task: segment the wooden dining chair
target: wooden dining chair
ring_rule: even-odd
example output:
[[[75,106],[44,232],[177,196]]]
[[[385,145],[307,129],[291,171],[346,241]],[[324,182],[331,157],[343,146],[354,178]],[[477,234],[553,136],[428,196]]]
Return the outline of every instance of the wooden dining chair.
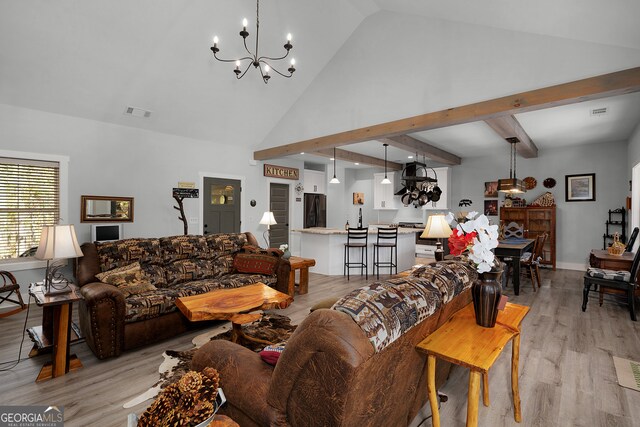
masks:
[[[524,224],[519,224],[515,222],[509,222],[504,228],[504,235],[505,239],[512,238],[524,238]]]
[[[538,290],[541,286],[540,273],[539,267],[540,263],[543,259],[543,249],[548,235],[544,233],[538,236],[537,236],[532,253],[527,256],[525,254],[521,260],[521,270],[524,266],[524,271],[528,271],[529,276],[530,276],[534,292],[536,291],[536,282],[537,280]]]
[[[19,305],[16,308],[6,311],[0,313],[0,318],[7,317],[23,310],[27,307],[22,298],[20,291],[20,287],[15,278],[10,272],[4,271],[0,271],[0,304],[8,302]]]
[[[636,226],[633,230],[625,248],[625,252],[631,252],[633,251],[633,247],[639,231],[640,229]]]
[[[507,265],[506,270],[506,274],[505,287],[507,287],[513,271],[512,264],[514,262],[520,262],[521,269],[520,267],[521,274],[523,273],[528,274],[531,279],[534,292],[536,291],[536,280],[539,288],[541,287],[540,274],[539,268],[540,262],[543,258],[542,252],[547,236],[546,232],[536,237],[532,251],[523,253],[519,260],[504,259]]]
[[[626,294],[631,318],[633,321],[637,321],[635,310],[635,292],[638,287],[637,278],[638,268],[640,264],[640,249],[635,254],[633,261],[632,266],[630,271],[620,271],[596,268],[592,267],[588,269],[584,276],[583,300],[582,311],[586,311],[588,300],[588,295],[592,285],[598,286],[602,292],[602,287],[606,288],[605,292],[610,293],[619,293]]]

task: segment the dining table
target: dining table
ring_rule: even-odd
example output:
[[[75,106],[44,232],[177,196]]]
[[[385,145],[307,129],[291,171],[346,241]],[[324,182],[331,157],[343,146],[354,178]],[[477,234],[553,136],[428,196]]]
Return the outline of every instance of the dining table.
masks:
[[[514,295],[519,295],[520,285],[520,260],[523,254],[528,251],[531,252],[535,241],[535,239],[521,238],[507,238],[509,239],[499,240],[498,245],[495,249],[494,252],[496,256],[503,259],[508,258],[512,258],[513,278]]]

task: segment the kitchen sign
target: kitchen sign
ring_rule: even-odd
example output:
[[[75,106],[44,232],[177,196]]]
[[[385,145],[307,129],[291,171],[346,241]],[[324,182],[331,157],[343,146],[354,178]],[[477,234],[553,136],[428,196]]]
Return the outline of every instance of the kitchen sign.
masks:
[[[294,168],[278,166],[274,165],[264,164],[264,176],[267,177],[281,178],[285,179],[298,180],[299,178],[299,168]]]

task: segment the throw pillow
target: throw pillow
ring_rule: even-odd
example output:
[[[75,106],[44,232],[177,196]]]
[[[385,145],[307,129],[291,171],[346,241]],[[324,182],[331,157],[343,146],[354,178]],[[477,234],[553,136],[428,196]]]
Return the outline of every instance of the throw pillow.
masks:
[[[247,244],[242,247],[242,251],[248,253],[258,253],[270,255],[275,256],[281,256],[285,253],[284,252],[277,248],[270,248],[264,249],[255,245]]]
[[[257,253],[238,253],[234,258],[234,270],[239,273],[246,273],[270,275],[276,274],[275,273],[276,266],[279,260],[276,256]]]
[[[126,299],[129,296],[156,289],[146,278],[142,271],[139,262],[136,262],[125,266],[113,269],[96,275],[96,278],[102,282],[116,286],[124,295]]]
[[[259,354],[263,361],[273,366],[275,366],[285,348],[286,342],[275,344],[267,346],[261,351],[260,350]]]

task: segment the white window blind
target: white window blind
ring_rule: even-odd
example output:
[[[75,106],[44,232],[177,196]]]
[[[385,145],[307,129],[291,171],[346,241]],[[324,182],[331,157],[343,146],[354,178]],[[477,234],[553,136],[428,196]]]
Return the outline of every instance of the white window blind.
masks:
[[[0,157],[0,259],[5,259],[34,255],[39,242],[42,226],[57,224],[60,216],[60,171],[58,162],[54,162]]]

